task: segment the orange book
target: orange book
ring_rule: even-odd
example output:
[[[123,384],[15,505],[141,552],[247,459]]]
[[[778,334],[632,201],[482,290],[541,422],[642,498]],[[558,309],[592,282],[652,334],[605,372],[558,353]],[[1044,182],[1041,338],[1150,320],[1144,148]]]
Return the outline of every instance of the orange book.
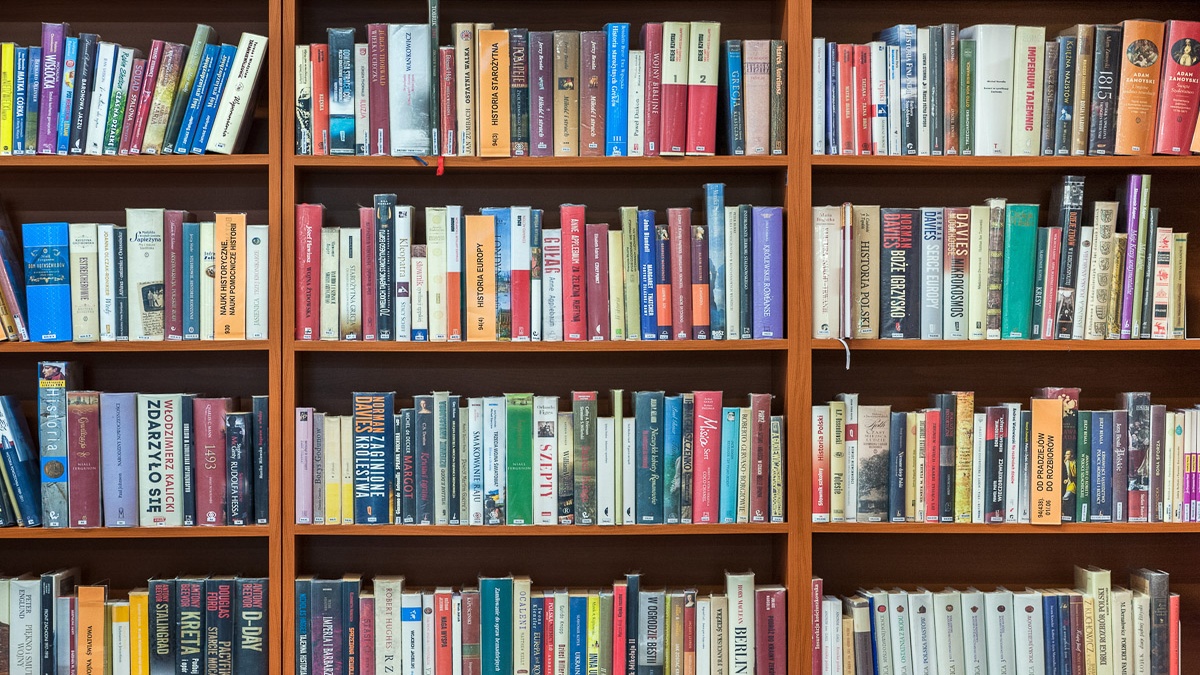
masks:
[[[1059,458],[1063,429],[1063,404],[1060,398],[1031,399],[1031,430],[1032,461],[1031,492],[1031,524],[1060,525],[1062,514],[1062,483],[1060,476],[1062,465]]]
[[[1144,20],[1125,20],[1123,24],[1123,42],[1120,80],[1118,88],[1117,124],[1115,150],[1116,155],[1150,155],[1153,151],[1158,104],[1159,82],[1162,67],[1164,24],[1158,21]]]
[[[215,254],[216,272],[214,302],[214,318],[215,340],[245,340],[245,333],[246,258],[245,253],[246,213],[217,213],[215,219]]]
[[[467,325],[465,329],[465,339],[475,341],[493,341],[497,340],[496,311],[495,216],[467,215],[464,235],[466,255],[463,264],[467,280],[466,307]]]
[[[508,30],[479,30],[478,66],[480,99],[478,107],[479,113],[479,135],[478,139],[479,155],[483,157],[509,157],[511,149],[510,104],[510,59]]]
[[[77,586],[76,591],[78,604],[76,654],[77,664],[76,675],[103,675],[106,669],[105,638],[107,634],[105,616],[106,587],[102,585],[96,586]]]

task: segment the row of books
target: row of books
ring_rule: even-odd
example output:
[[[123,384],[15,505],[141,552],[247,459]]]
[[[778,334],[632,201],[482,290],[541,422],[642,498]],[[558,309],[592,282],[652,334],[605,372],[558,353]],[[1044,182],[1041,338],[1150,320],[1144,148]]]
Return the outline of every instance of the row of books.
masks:
[[[786,153],[786,43],[781,40],[721,40],[719,22],[665,22],[643,24],[640,49],[631,49],[630,23],[611,23],[597,31],[496,29],[489,23],[453,23],[454,45],[438,47],[436,24],[367,24],[367,42],[355,43],[355,28],[327,28],[328,42],[296,46],[295,153],[302,155],[445,155],[496,157],[712,155],[781,155]]]
[[[1170,592],[1168,572],[1143,568],[1130,572],[1129,589],[1112,585],[1112,571],[1094,566],[1074,568],[1074,587],[1014,590],[999,586],[990,591],[950,588],[939,591],[874,588],[845,596],[825,595],[824,579],[812,579],[812,672],[817,675],[851,675],[855,673],[1008,673],[1058,675],[1077,673],[1180,673],[1180,594]]]
[[[1091,224],[1084,224],[1084,176],[1067,176],[1055,188],[1044,226],[1039,227],[1039,204],[1010,204],[1003,198],[988,199],[986,204],[968,207],[885,208],[849,204],[813,208],[813,337],[957,339],[1184,339],[1187,333],[1186,272],[1188,232],[1161,221],[1158,207],[1150,207],[1150,175],[1132,174],[1115,201],[1094,201]]]
[[[746,406],[724,406],[721,391],[700,391],[669,396],[658,390],[632,393],[633,417],[627,417],[624,390],[612,390],[610,416],[601,416],[597,392],[573,391],[569,411],[559,411],[559,397],[522,394],[468,398],[444,392],[412,396],[413,405],[394,413],[395,393],[354,393],[352,416],[336,416],[301,407],[296,409],[296,520],[298,524],[613,525],[680,523],[760,523],[784,521],[784,417],[770,414],[770,394],[749,394]]]
[[[10,340],[93,342],[97,341],[220,340],[267,340],[269,321],[269,226],[247,224],[245,213],[216,213],[212,221],[195,222],[187,211],[156,208],[128,208],[125,223],[23,223],[23,259],[17,256],[21,249],[4,245],[15,240],[0,227],[0,337]]]
[[[147,675],[151,673],[184,672],[200,675],[266,675],[269,669],[269,587],[267,578],[208,575],[150,579],[147,586],[118,594],[105,584],[83,585],[77,567],[38,575],[28,574],[0,579],[0,671],[14,675],[41,675],[45,673],[110,673],[114,675]]]
[[[1200,150],[1197,122],[1200,94],[1194,83],[1200,75],[1200,22],[1132,19],[1118,24],[1078,24],[1047,40],[1046,27],[985,24],[962,29],[951,23],[918,28],[915,24],[899,24],[881,32],[876,41],[861,45],[832,43],[818,37],[813,40],[813,154],[874,155],[1186,155]]]
[[[191,46],[154,39],[145,59],[141,50],[102,40],[98,34],[85,32],[73,37],[68,23],[42,23],[42,45],[20,47],[10,42],[0,43],[0,155],[67,154],[105,155],[234,153],[240,150],[253,115],[254,94],[265,57],[267,37],[242,32],[238,45],[221,44],[213,27],[198,24]]]
[[[46,360],[38,365],[37,436],[32,435],[15,396],[0,397],[0,451],[7,490],[0,488],[0,525],[84,528],[267,524],[269,511],[269,437],[267,396],[253,396],[249,412],[237,412],[233,399],[200,397],[193,394],[115,393],[79,390],[81,376],[79,363]]]
[[[479,577],[478,587],[415,589],[406,586],[404,576],[376,576],[367,590],[360,575],[350,573],[337,580],[306,576],[296,579],[296,674],[319,675],[335,672],[434,672],[538,673],[561,675],[591,671],[622,674],[687,672],[702,675],[783,675],[788,672],[786,590],[782,585],[755,585],[754,573],[726,573],[724,592],[708,594],[695,589],[646,589],[640,573],[627,574],[607,588],[535,589],[529,576]]]
[[[496,341],[549,341],[711,339],[774,339],[783,338],[783,214],[782,207],[724,206],[724,184],[707,184],[706,191],[706,224],[694,224],[691,208],[670,208],[664,224],[652,209],[620,208],[620,228],[612,229],[608,223],[588,223],[585,205],[562,204],[557,229],[543,226],[543,210],[524,206],[482,208],[479,215],[465,214],[462,206],[425,207],[423,245],[413,206],[397,205],[396,194],[375,194],[373,207],[359,207],[359,227],[326,227],[324,206],[304,203],[296,206],[296,339],[301,340]]]
[[[813,406],[813,522],[1026,523],[1056,525],[1065,522],[1200,522],[1200,432],[1200,408],[1168,411],[1166,405],[1152,404],[1149,392],[1120,393],[1115,410],[1080,410],[1080,388],[1040,388],[1030,404],[1006,403],[985,406],[977,413],[974,392],[958,391],[934,395],[930,407],[912,412],[893,411],[890,405],[859,405],[857,394],[839,394],[836,400]]]

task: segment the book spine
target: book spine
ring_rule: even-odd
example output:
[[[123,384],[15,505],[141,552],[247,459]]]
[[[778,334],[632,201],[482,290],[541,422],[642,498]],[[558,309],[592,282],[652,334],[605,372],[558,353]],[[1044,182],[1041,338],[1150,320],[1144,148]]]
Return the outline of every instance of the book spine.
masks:
[[[353,445],[354,463],[354,522],[358,524],[385,524],[390,522],[390,506],[391,482],[389,478],[389,468],[393,463],[395,433],[393,416],[394,396],[390,393],[354,393]]]
[[[206,95],[196,131],[190,150],[190,154],[204,154],[208,149],[208,145],[216,125],[217,113],[227,87],[233,75],[234,62],[239,48],[233,45],[223,44],[219,49],[212,82]],[[316,141],[316,79],[318,74],[315,68],[317,60],[313,55],[317,52],[316,46],[326,47],[322,45],[313,45],[308,53],[309,96],[310,102],[307,111],[306,126],[310,128],[309,135],[310,151]],[[321,74],[325,77],[321,81],[326,83],[328,74],[326,67]],[[328,52],[322,52],[320,64],[325,65],[325,56]],[[323,119],[327,131],[327,109]],[[298,88],[298,95],[302,92]],[[327,82],[324,86],[327,91]]]
[[[68,227],[70,258],[70,272],[72,323],[73,340],[77,342],[91,342],[99,340],[99,298],[97,225],[93,223],[72,223]]]
[[[244,675],[265,675],[268,671],[269,661],[268,657],[269,601],[268,579],[238,577],[235,582],[234,597],[235,614],[233,628],[234,643],[232,647],[232,661],[237,664],[237,673]]]
[[[640,340],[657,340],[659,335],[657,297],[656,247],[657,241],[653,210],[638,210],[637,215],[638,277],[640,322]]]
[[[509,67],[511,150],[511,156],[528,156],[530,152],[530,105],[528,47],[528,29],[509,29],[509,44],[510,62]]]
[[[663,98],[663,50],[664,24],[651,22],[643,25],[641,32],[642,47],[645,54],[644,84],[645,88],[645,156],[656,156],[661,154],[662,142]]]
[[[1055,155],[1070,155],[1075,102],[1075,86],[1077,50],[1077,40],[1075,36],[1060,35],[1057,39],[1059,49],[1058,72],[1058,89],[1056,96]]]
[[[183,254],[183,222],[186,217],[186,212],[175,210],[165,210],[164,215],[163,233],[164,271],[163,301],[164,331],[164,338],[168,340],[181,340],[183,336],[182,286],[184,269]]]
[[[187,340],[200,340],[200,285],[208,280],[201,279],[201,259],[200,224],[196,222],[182,222],[182,228],[181,299],[181,338]]]
[[[530,31],[529,36],[529,54],[530,142],[530,156],[539,157],[553,156],[554,94],[556,87],[554,81],[554,56],[553,33],[548,31]]]
[[[670,317],[672,329],[671,338],[679,340],[691,338],[693,325],[692,296],[690,287],[691,263],[691,208],[674,208],[668,210],[668,227],[670,246]]]
[[[880,337],[897,338],[911,338],[920,336],[919,327],[920,309],[915,301],[919,288],[916,276],[916,254],[913,250],[916,224],[917,211],[912,209],[881,209],[881,251],[888,262],[886,269],[881,265],[882,280],[881,287],[889,290],[882,314]],[[953,245],[948,242],[947,251]],[[757,252],[763,250],[756,245]],[[760,301],[756,295],[756,303]]]
[[[23,224],[26,297],[31,312],[28,316],[28,328],[32,341],[69,341],[73,335],[70,309],[71,291],[69,280],[69,231],[66,223]]]
[[[510,92],[510,51],[508,30],[486,30],[478,31],[478,71],[481,77],[479,89],[482,93],[482,107],[492,113],[480,117],[479,132],[479,155],[491,157],[509,157],[512,147],[511,114],[505,114],[505,110],[511,113]]]
[[[693,225],[688,233],[691,252],[690,280],[691,284],[690,302],[692,315],[692,339],[709,339],[711,330],[710,297],[709,243],[706,238],[706,227],[702,225]]]
[[[16,396],[9,395],[0,398],[0,477],[4,478],[0,484],[7,488],[6,506],[11,503],[13,511],[5,509],[8,525],[14,521],[28,528],[42,525],[42,517],[37,490],[35,450],[32,446],[32,438]],[[76,443],[72,442],[71,409],[67,406],[68,464],[63,468],[64,472],[74,472]],[[99,471],[97,466],[95,473],[97,482]],[[98,493],[98,484],[94,491]],[[94,508],[98,511],[98,502]]]
[[[568,341],[581,341],[586,339],[587,301],[585,277],[586,255],[586,237],[584,217],[584,206],[564,205],[561,210],[561,221],[563,225],[564,293],[564,338]]]
[[[687,109],[687,129],[685,145],[685,152],[690,155],[711,155],[716,153],[716,140],[717,118],[719,112],[718,97],[720,41],[720,23],[696,21],[691,24],[688,46]]]
[[[585,340],[605,340],[609,338],[610,330],[609,308],[611,300],[609,296],[609,263],[608,228],[606,223],[590,224],[585,225],[587,318]]]
[[[229,459],[226,416],[231,406],[229,399],[215,398],[198,398],[193,401],[193,424],[195,449],[194,478],[197,524],[215,526],[228,525],[228,480],[230,473],[228,466]]]
[[[103,477],[102,491],[103,499],[104,525],[110,527],[130,527],[138,525],[138,496],[136,422],[136,404],[134,394],[101,393],[99,400],[99,407],[101,438],[101,465]]]
[[[580,42],[579,33],[575,31],[555,31],[553,39],[554,57],[553,67],[555,87],[553,107],[553,156],[577,156],[579,152],[579,136],[580,94],[578,85],[580,74]]]
[[[605,134],[604,155],[609,156],[629,156],[629,76],[630,62],[629,57],[630,25],[626,23],[610,23],[605,26],[606,43],[605,112]]]
[[[786,42],[782,40],[771,40],[769,44],[770,66],[769,119],[768,148],[771,155],[785,155],[787,151],[787,51]]]
[[[206,151],[227,154],[238,152],[245,140],[249,126],[247,118],[251,117],[256,97],[258,77],[264,64],[267,38],[253,33],[243,32],[231,62],[229,74],[213,116],[212,131],[204,147]],[[206,105],[206,119],[208,114]]]
[[[42,23],[41,50],[42,57],[39,102],[39,112],[37,154],[56,154],[57,148],[59,103],[62,88],[64,37],[70,31],[67,24]]]
[[[139,487],[140,525],[145,526],[178,526],[182,524],[181,471],[180,443],[181,395],[138,394]]]
[[[1164,25],[1159,21],[1128,20],[1123,23],[1122,52],[1128,57],[1121,60],[1120,77],[1117,98],[1117,120],[1114,149],[1114,155],[1149,155],[1153,152],[1154,128],[1159,108],[1159,83],[1164,59],[1149,56],[1163,53]]]
[[[579,78],[581,91],[579,97],[579,156],[605,156],[605,129],[607,77],[606,73],[607,37],[603,31],[585,31],[580,33],[580,43]]]

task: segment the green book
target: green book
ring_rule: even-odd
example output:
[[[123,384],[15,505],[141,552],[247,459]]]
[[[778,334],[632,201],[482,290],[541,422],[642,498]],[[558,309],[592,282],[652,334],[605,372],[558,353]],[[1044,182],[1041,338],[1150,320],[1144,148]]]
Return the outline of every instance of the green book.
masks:
[[[479,577],[480,607],[480,646],[482,670],[483,675],[507,675],[513,672],[513,577]]]
[[[183,67],[175,94],[167,124],[161,154],[171,154],[174,150],[174,144],[178,137],[180,128],[187,112],[188,104],[206,44],[217,44],[218,36],[212,27],[202,24],[198,24]]]
[[[106,155],[117,155],[129,94],[131,80],[133,72],[133,60],[141,57],[141,51],[123,47],[117,49],[116,63],[102,148],[102,153]]]
[[[508,499],[506,522],[510,525],[524,525],[533,524],[533,484],[534,462],[533,411],[533,394],[506,394],[507,421],[506,426],[507,450],[506,484]]]
[[[1150,237],[1149,224],[1149,201],[1151,182],[1151,175],[1143,174],[1140,195],[1140,207],[1138,212],[1137,237],[1132,308],[1132,327],[1131,338],[1136,339],[1141,337],[1142,298],[1145,281],[1146,252]],[[1129,227],[1134,226],[1130,222]]]
[[[974,155],[974,124],[975,120],[974,107],[974,84],[976,61],[976,41],[969,39],[962,39],[959,46],[960,68],[959,89],[960,111],[960,155]]]
[[[575,391],[573,395],[572,409],[573,415],[573,456],[575,525],[597,525],[598,500],[597,495],[597,391],[583,392]]]
[[[1034,279],[1038,232],[1038,204],[1006,204],[1003,261],[1003,283],[1001,313],[1001,338],[1006,339],[1026,339],[1030,338]]]
[[[1078,411],[1077,426],[1078,431],[1076,451],[1077,467],[1077,477],[1076,522],[1085,523],[1090,521],[1091,483],[1091,469],[1092,411]]]

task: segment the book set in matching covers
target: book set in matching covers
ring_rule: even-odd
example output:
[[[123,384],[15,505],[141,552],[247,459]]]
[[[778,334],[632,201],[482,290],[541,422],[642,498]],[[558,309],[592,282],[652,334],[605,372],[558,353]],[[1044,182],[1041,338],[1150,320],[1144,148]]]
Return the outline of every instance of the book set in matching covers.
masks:
[[[1079,24],[1049,37],[1045,27],[985,24],[962,28],[952,23],[917,28],[915,24],[900,24],[879,32],[878,40],[860,45],[813,40],[813,154],[870,155],[1078,156],[1117,155],[1186,155],[1200,151],[1200,21],[1130,19],[1117,24]]]
[[[144,57],[141,49],[102,40],[98,34],[87,32],[74,36],[68,23],[42,23],[42,44],[24,47],[0,41],[0,155],[105,155],[239,153],[253,116],[258,79],[266,57],[267,37],[243,32],[237,44],[221,44],[214,28],[199,23],[190,45],[155,39]]]
[[[720,22],[649,22],[641,28],[641,49],[632,48],[630,23],[611,23],[597,31],[497,29],[490,23],[456,23],[452,25],[453,44],[439,47],[436,3],[431,3],[432,24],[368,24],[366,43],[355,43],[355,28],[328,28],[328,42],[296,46],[295,151],[297,155],[427,155],[504,157],[743,155],[786,155],[787,46],[783,40],[720,40]]]
[[[394,411],[397,398],[393,392],[354,393],[351,416],[339,416],[300,406],[296,411],[296,523],[303,524],[527,525],[586,525],[784,523],[785,445],[784,417],[770,414],[770,394],[749,394],[745,406],[725,406],[722,391],[699,391],[667,396],[661,391],[634,391],[632,416],[627,416],[624,390],[613,389],[608,414],[602,416],[598,392],[574,391],[562,412],[558,397],[527,394],[469,397],[442,392],[412,396],[413,406]]]

